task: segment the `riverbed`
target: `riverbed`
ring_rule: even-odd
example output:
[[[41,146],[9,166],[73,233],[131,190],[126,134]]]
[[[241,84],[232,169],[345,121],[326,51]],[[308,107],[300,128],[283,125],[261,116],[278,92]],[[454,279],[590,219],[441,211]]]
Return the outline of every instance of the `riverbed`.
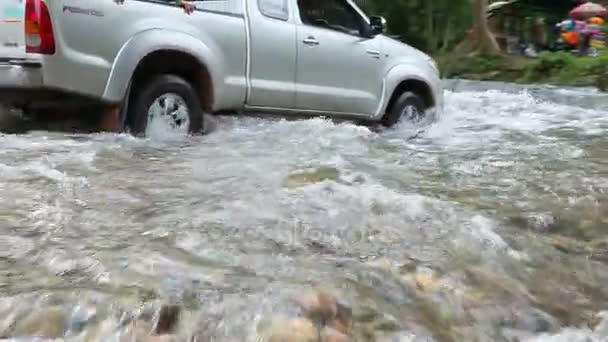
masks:
[[[446,108],[428,127],[407,125],[379,131],[350,123],[317,118],[292,120],[235,116],[217,117],[217,129],[208,135],[183,139],[141,139],[119,134],[73,134],[43,131],[0,135],[0,339],[52,338],[79,341],[120,341],[135,321],[158,325],[159,313],[170,307],[180,312],[177,322],[165,335],[180,341],[257,341],[264,322],[280,315],[291,319],[304,315],[294,300],[312,291],[329,293],[351,314],[349,334],[352,341],[608,341],[608,96],[589,89],[446,81]]]

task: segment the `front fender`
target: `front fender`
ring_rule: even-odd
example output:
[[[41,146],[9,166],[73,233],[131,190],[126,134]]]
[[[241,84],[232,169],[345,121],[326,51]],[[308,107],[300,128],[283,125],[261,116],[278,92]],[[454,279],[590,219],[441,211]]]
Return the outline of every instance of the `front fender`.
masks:
[[[396,89],[403,81],[412,80],[420,81],[426,83],[430,88],[437,105],[441,105],[442,101],[441,96],[442,92],[441,87],[441,81],[439,77],[430,65],[423,65],[426,63],[414,62],[405,62],[394,65],[387,71],[383,80],[384,86],[384,93],[382,99],[383,99],[375,115],[375,119],[379,119],[385,114],[390,101]]]
[[[132,77],[139,63],[149,54],[161,50],[173,50],[186,53],[198,59],[200,63],[206,66],[210,74],[213,85],[214,92],[221,93],[219,78],[223,71],[223,66],[220,58],[213,53],[211,48],[202,41],[186,33],[181,32],[168,29],[150,29],[141,32],[131,37],[122,47],[115,58],[103,95],[104,100],[111,102],[119,102],[123,100],[125,96]]]

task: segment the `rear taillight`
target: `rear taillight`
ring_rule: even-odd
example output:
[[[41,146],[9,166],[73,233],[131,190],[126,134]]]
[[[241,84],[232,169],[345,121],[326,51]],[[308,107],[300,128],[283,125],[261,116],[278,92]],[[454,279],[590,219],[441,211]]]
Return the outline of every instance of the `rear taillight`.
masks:
[[[52,24],[48,8],[42,0],[27,0],[25,8],[25,24],[26,46],[26,53],[35,53],[51,55],[55,53],[55,42]]]

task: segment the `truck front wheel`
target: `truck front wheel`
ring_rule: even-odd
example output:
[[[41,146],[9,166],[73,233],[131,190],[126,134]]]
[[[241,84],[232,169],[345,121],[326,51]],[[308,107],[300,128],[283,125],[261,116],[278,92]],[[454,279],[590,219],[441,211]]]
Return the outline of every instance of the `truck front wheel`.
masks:
[[[390,110],[382,119],[382,124],[387,127],[391,127],[403,122],[416,123],[424,118],[427,108],[423,99],[419,96],[412,92],[404,92],[396,101]]]
[[[128,109],[127,122],[130,131],[133,135],[151,137],[166,134],[197,134],[203,131],[203,112],[196,91],[187,81],[176,75],[159,75],[138,86],[139,89],[133,88],[133,97]]]

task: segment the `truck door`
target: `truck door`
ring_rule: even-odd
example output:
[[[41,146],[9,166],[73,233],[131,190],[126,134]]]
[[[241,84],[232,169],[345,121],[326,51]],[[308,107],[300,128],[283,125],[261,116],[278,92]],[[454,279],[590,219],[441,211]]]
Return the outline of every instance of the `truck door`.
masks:
[[[17,59],[23,59],[26,55],[25,44],[24,21],[25,0],[0,0],[0,60]]]
[[[369,114],[375,113],[381,98],[382,90],[383,67],[379,39],[363,37],[367,23],[348,0],[298,0],[299,19],[300,23],[297,27],[298,57],[297,55],[296,104],[298,109],[309,110],[319,110],[332,113]]]
[[[250,86],[247,104],[251,106],[292,109],[295,105],[295,78],[296,56],[296,29],[290,0],[247,0],[248,9],[250,44],[250,72],[249,76]]]

